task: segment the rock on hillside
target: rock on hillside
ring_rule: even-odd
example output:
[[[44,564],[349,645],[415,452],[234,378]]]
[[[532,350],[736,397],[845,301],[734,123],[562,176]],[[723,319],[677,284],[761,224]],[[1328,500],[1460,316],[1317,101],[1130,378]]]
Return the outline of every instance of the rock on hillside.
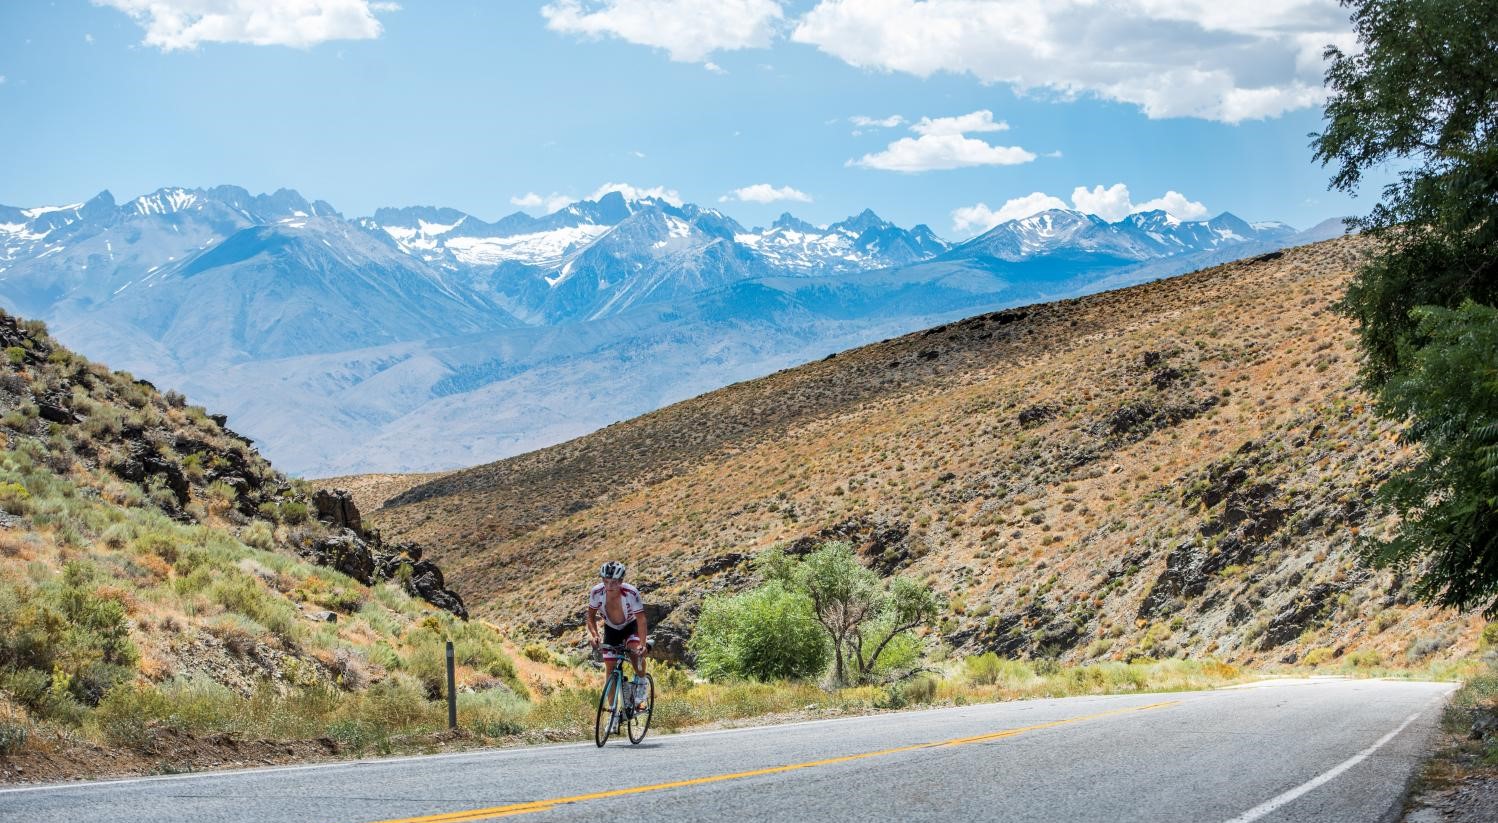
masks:
[[[924,576],[950,600],[938,634],[958,649],[1081,660],[1209,654],[1248,664],[1332,660],[1356,651],[1360,660],[1415,664],[1470,652],[1480,620],[1418,605],[1402,575],[1362,568],[1353,549],[1356,536],[1389,528],[1369,513],[1371,490],[1408,456],[1356,389],[1355,345],[1349,324],[1330,308],[1362,254],[1364,241],[1351,236],[1117,291],[972,317],[713,392],[548,449],[426,480],[396,494],[367,515],[389,534],[420,541],[469,585],[484,614],[571,639],[583,588],[602,559],[624,559],[675,639],[686,635],[703,595],[752,583],[746,559],[767,546],[828,538],[852,540],[873,568]]]

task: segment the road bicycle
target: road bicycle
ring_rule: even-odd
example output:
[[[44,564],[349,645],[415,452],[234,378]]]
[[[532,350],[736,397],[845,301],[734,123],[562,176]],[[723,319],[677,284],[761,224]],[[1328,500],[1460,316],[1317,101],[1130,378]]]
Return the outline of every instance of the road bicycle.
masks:
[[[601,748],[610,736],[624,726],[631,744],[638,744],[643,740],[649,728],[654,706],[654,681],[648,673],[642,675],[646,685],[646,700],[637,704],[633,682],[624,676],[624,662],[629,659],[632,670],[635,664],[627,647],[622,645],[600,645],[599,650],[620,656],[600,695],[595,723],[595,744]],[[650,643],[643,654],[648,654]]]

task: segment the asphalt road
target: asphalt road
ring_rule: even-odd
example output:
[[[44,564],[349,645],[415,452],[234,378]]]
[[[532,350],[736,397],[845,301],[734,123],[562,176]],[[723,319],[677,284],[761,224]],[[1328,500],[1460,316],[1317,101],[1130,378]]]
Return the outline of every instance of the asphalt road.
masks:
[[[911,712],[738,730],[654,736],[638,746],[613,742],[599,750],[592,743],[0,790],[0,821],[145,823],[238,821],[316,823],[453,823],[516,816],[532,820],[600,821],[616,815],[630,821],[748,820],[911,821],[1232,821],[1379,821],[1393,818],[1451,684],[1325,680],[1174,694],[1051,699]]]

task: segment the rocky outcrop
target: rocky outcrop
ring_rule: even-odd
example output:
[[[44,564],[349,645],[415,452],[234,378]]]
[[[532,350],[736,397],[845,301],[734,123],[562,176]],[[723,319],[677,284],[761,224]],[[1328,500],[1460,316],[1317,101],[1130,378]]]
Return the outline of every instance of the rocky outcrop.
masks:
[[[363,530],[361,518],[351,492],[344,489],[323,490],[314,492],[312,499],[319,520],[339,528],[345,528],[362,534]]]
[[[157,449],[142,437],[138,439],[128,439],[124,455],[110,466],[111,470],[122,479],[145,486],[153,477],[160,477],[175,496],[179,510],[187,504],[190,494],[190,485],[185,474],[177,463],[161,456]]]
[[[795,557],[810,553],[827,541],[849,542],[868,566],[883,576],[888,576],[909,563],[914,557],[914,548],[909,538],[909,524],[885,517],[859,516],[844,520],[824,528],[814,534],[801,537],[786,545],[785,551]]]
[[[408,593],[465,619],[470,616],[460,595],[448,588],[441,569],[429,560],[423,560],[421,547],[413,543],[386,543],[377,530],[365,529],[351,493],[343,489],[319,490],[312,498],[318,519],[334,529],[330,535],[305,539],[298,549],[301,555],[316,563],[333,568],[368,586],[382,580],[400,580]]]

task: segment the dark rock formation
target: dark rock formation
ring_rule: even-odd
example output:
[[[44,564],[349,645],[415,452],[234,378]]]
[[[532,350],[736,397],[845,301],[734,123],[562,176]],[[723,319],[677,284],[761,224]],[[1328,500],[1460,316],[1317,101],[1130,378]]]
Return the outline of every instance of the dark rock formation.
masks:
[[[159,455],[155,448],[144,437],[144,433],[138,431],[126,432],[127,450],[124,456],[109,467],[121,479],[144,485],[153,477],[161,477],[174,495],[179,509],[187,504],[190,494],[190,485],[186,476],[178,464]]]
[[[1056,412],[1055,407],[1043,404],[1029,406],[1018,413],[1018,422],[1022,428],[1030,428],[1041,424],[1055,416]]]
[[[312,497],[318,519],[336,527],[349,529],[362,536],[363,530],[361,518],[351,493],[343,489],[317,490]]]
[[[422,560],[422,548],[412,543],[385,544],[378,531],[365,529],[351,493],[343,489],[319,490],[312,498],[318,519],[336,529],[331,535],[306,542],[298,551],[317,564],[331,567],[367,585],[383,580],[400,579],[407,592],[467,620],[469,613],[460,595],[448,588],[441,569],[429,560]]]
[[[1266,650],[1290,642],[1317,623],[1329,608],[1340,588],[1330,583],[1321,583],[1313,586],[1304,592],[1271,619],[1259,643],[1259,649]]]
[[[850,543],[868,566],[884,576],[888,576],[913,559],[908,524],[878,516],[857,516],[826,527],[815,533],[794,540],[785,547],[785,551],[792,556],[803,556],[812,552],[825,542],[837,541]]]

